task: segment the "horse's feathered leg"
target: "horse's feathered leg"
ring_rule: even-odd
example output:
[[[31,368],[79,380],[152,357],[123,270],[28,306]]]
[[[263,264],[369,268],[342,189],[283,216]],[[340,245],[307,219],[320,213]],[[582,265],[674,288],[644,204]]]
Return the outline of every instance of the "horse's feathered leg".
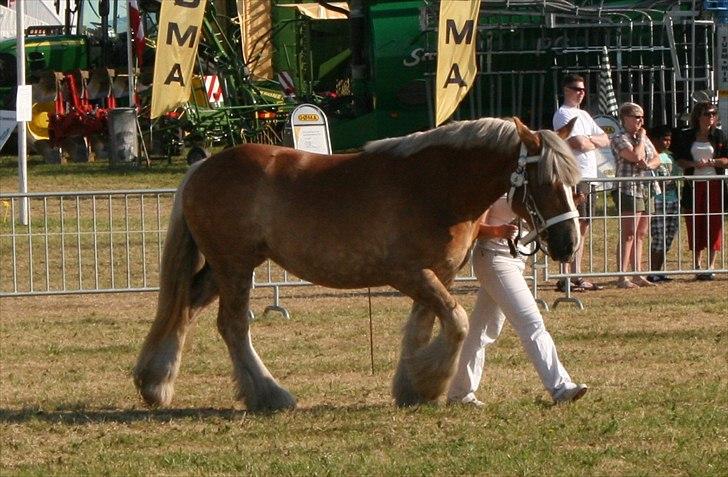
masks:
[[[434,401],[444,392],[455,370],[462,343],[468,328],[467,314],[432,271],[426,269],[416,279],[393,285],[398,289],[414,299],[415,303],[404,330],[400,360],[394,379],[392,392],[396,402],[399,406],[412,405]],[[440,318],[442,330],[433,340],[429,341],[432,331],[434,313]]]
[[[414,352],[430,342],[432,336],[432,332],[434,321],[436,315],[432,309],[418,302],[414,302],[408,319],[405,325],[402,341],[402,350],[408,350],[408,355],[412,355]],[[398,405],[413,405],[425,401],[415,390],[414,385],[410,377],[411,373],[409,368],[408,361],[404,359],[400,359],[393,381],[393,388],[392,393]]]
[[[135,385],[146,403],[153,406],[167,405],[171,402],[174,392],[174,382],[179,370],[182,351],[188,330],[194,316],[217,296],[217,289],[207,266],[203,266],[204,262],[192,237],[183,216],[179,199],[175,202],[167,233],[160,271],[160,290],[155,320],[145,340],[133,372]]]
[[[238,389],[237,398],[243,401],[250,411],[273,411],[296,408],[296,399],[275,380],[253,348],[248,321],[249,297],[253,279],[253,266],[247,270],[238,274],[238,270],[222,270],[218,276],[221,284],[220,303],[217,322],[219,332],[227,345],[234,369],[234,376]]]

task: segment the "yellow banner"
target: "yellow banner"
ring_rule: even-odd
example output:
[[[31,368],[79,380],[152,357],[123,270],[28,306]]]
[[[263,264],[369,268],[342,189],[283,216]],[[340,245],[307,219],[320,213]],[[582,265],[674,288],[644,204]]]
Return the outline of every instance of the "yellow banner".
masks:
[[[202,34],[201,27],[207,0],[167,0],[162,2],[160,16],[154,72],[154,79],[152,97],[151,118],[155,118],[185,103],[190,96],[193,70],[198,46]]]
[[[480,0],[441,0],[440,5],[438,32],[437,66],[436,81],[436,127],[441,124],[450,117],[469,90],[475,80],[477,72],[476,53],[476,38]]]

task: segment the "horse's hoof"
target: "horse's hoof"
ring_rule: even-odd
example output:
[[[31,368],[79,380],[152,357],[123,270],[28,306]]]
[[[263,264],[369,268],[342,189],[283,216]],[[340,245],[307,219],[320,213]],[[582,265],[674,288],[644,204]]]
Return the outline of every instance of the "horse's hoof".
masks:
[[[430,404],[436,404],[438,400],[433,400],[427,399],[421,396],[407,396],[405,397],[395,397],[395,404],[399,407],[411,407]]]
[[[151,407],[161,407],[168,406],[172,401],[174,393],[174,386],[171,384],[159,384],[157,385],[149,385],[138,387],[138,390],[142,398],[147,405]]]
[[[261,412],[265,413],[272,412],[277,412],[296,409],[297,401],[293,395],[285,389],[278,386],[267,389],[265,393],[255,399],[249,399],[243,396],[242,398],[248,410],[252,412]]]
[[[416,406],[427,402],[415,389],[411,380],[407,374],[403,369],[401,362],[394,377],[392,387],[392,395],[397,406],[402,407]]]
[[[140,395],[146,404],[151,407],[155,407],[168,406],[172,401],[174,394],[174,386],[173,382],[167,381],[159,382],[155,384],[151,383],[148,374],[145,379],[145,372],[135,369],[133,375],[134,384]]]

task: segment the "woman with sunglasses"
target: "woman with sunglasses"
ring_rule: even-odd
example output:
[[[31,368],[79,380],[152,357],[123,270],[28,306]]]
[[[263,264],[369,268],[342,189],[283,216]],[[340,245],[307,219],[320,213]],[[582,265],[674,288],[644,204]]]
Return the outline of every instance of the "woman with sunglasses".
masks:
[[[654,210],[652,201],[655,191],[650,191],[650,184],[656,184],[645,181],[626,181],[619,183],[619,191],[615,190],[614,199],[620,212],[621,222],[621,235],[617,250],[617,260],[620,272],[626,272],[630,263],[634,272],[640,272],[641,268],[643,243],[650,226],[650,213]],[[644,113],[642,108],[635,103],[627,102],[619,108],[619,117],[622,123],[623,131],[612,136],[611,145],[614,155],[617,160],[616,177],[644,177],[650,175],[660,164],[659,156],[655,147],[649,139],[644,128]],[[623,288],[649,287],[654,285],[639,274],[630,279],[622,275],[617,283],[618,287]]]
[[[679,136],[673,148],[674,155],[677,162],[684,170],[686,176],[722,176],[728,166],[728,144],[725,133],[716,127],[718,118],[716,107],[710,102],[698,102],[691,112],[690,127]],[[716,257],[721,249],[722,238],[723,190],[723,180],[700,180],[694,182],[686,181],[682,194],[682,203],[684,210],[690,251],[692,250],[695,270],[701,266],[703,250],[708,249],[707,269],[714,269]],[[696,274],[697,280],[711,280],[715,277],[712,272]]]

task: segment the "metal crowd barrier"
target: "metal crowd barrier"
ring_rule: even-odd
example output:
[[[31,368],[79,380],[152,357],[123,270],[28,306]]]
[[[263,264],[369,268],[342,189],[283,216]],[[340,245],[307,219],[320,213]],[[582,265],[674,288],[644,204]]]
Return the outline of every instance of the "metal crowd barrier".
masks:
[[[173,203],[175,189],[158,189],[16,194],[0,194],[0,297],[158,291],[158,273],[169,214]],[[590,220],[591,229],[586,241],[581,276],[587,279],[636,275],[632,271],[620,272],[617,267],[616,252],[620,238],[621,216],[617,213],[610,191],[633,178],[610,178],[595,181],[596,212]],[[271,288],[273,303],[265,309],[264,314],[277,312],[288,318],[288,311],[281,305],[280,292],[282,288],[311,285],[268,261],[255,270],[254,288]],[[684,217],[686,211],[678,211],[680,227],[665,261],[667,275],[682,275],[702,272],[692,266],[692,254],[688,251]],[[576,277],[562,272],[558,265],[541,255],[531,260],[527,277],[539,305],[548,311],[548,304],[538,297],[540,281]],[[687,178],[641,178],[642,181],[664,183],[669,180],[696,181],[710,179],[726,182],[726,177],[702,176]],[[727,238],[725,233],[714,273],[728,273],[725,251]],[[455,278],[458,283],[476,281],[471,263]],[[18,219],[20,203],[27,200],[28,225],[21,225]],[[554,306],[562,302],[572,302],[580,307],[584,306],[567,288],[565,296],[557,299]],[[645,243],[645,274],[650,272],[649,251],[650,234]],[[726,210],[722,207],[720,213],[724,226]],[[666,214],[655,211],[654,218]]]
[[[593,181],[593,196],[596,200],[596,211],[589,221],[591,229],[585,241],[581,273],[564,273],[562,268],[553,262],[547,262],[542,258],[545,280],[556,280],[566,278],[574,279],[580,277],[591,281],[592,279],[629,277],[637,275],[664,274],[668,276],[697,274],[706,272],[707,251],[703,251],[702,264],[697,268],[693,262],[693,255],[688,239],[686,219],[693,211],[680,207],[673,213],[668,212],[665,206],[657,207],[650,216],[650,226],[654,220],[666,218],[677,218],[678,226],[671,247],[665,257],[664,270],[654,270],[650,255],[650,245],[653,239],[651,226],[647,232],[642,251],[642,272],[619,270],[618,260],[622,237],[622,219],[627,220],[634,213],[628,210],[621,214],[614,199],[621,202],[621,198],[614,194],[622,188],[626,188],[630,182],[635,182],[635,178],[619,177],[621,178],[604,178]],[[699,216],[718,217],[723,231],[720,250],[717,254],[714,269],[709,271],[715,274],[723,274],[728,273],[726,254],[728,231],[726,227],[728,176],[695,176],[641,177],[636,181],[645,183],[649,201],[654,201],[655,196],[652,184],[657,184],[663,192],[667,183],[673,181],[681,185],[678,200],[682,199],[682,187],[689,182],[693,185],[690,197],[695,204],[695,183],[708,181],[720,187],[720,209]],[[554,306],[564,302],[572,303],[583,309],[583,303],[572,294],[570,287],[566,287],[565,297],[556,299]],[[710,232],[710,220],[706,220],[706,233]],[[698,232],[695,219],[692,225],[694,233]],[[661,246],[665,246],[664,233]]]
[[[172,208],[175,189],[157,189],[14,194],[0,194],[0,297],[87,294],[158,291],[158,274],[169,215]],[[280,289],[290,287],[308,286],[312,284],[290,274],[268,260],[255,271],[253,288],[270,288],[272,292],[272,304],[266,307],[263,314],[279,313],[286,318],[290,317],[288,311],[281,303]],[[474,281],[472,266],[467,266],[458,277],[457,281]],[[19,219],[21,208],[27,212],[27,226]]]

